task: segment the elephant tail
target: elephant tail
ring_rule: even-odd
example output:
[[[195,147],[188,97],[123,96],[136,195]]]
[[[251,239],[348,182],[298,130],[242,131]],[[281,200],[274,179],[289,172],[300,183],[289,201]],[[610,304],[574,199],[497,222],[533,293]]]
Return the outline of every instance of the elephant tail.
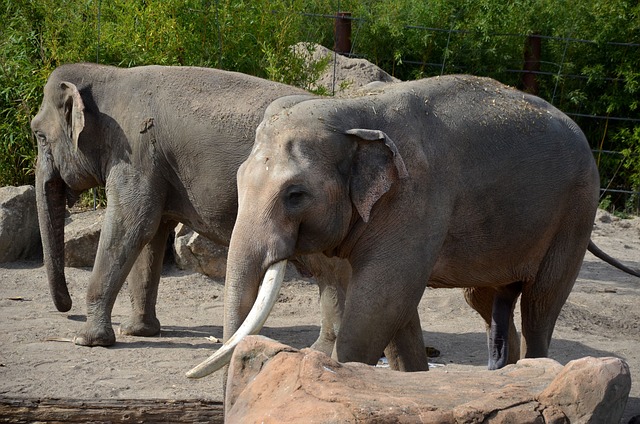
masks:
[[[591,239],[588,246],[588,251],[600,259],[628,274],[633,275],[640,278],[640,271],[629,267],[625,265],[616,259],[610,256],[598,247],[595,244]]]

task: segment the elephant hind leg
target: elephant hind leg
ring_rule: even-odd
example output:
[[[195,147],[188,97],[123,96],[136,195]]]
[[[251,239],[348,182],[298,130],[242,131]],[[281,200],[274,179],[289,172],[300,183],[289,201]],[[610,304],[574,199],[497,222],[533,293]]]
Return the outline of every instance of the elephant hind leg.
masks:
[[[160,323],[156,315],[156,305],[159,283],[163,265],[168,236],[175,227],[176,222],[170,221],[161,223],[156,233],[152,239],[141,251],[128,276],[128,285],[132,308],[132,315],[120,325],[120,334],[148,337],[158,335],[160,331]]]
[[[496,369],[508,364],[516,363],[520,357],[520,342],[513,318],[513,313],[518,294],[520,293],[521,283],[514,283],[500,289],[500,293],[495,287],[480,287],[468,288],[464,290],[465,299],[470,306],[479,313],[485,322],[487,334],[487,342],[489,354],[489,369]],[[495,342],[496,338],[500,339],[500,347],[496,348]]]
[[[529,358],[544,357],[548,356],[548,351],[557,318],[572,289],[579,272],[584,255],[584,251],[578,252],[577,246],[587,246],[588,239],[580,240],[567,236],[562,242],[558,241],[550,248],[540,266],[534,281],[523,285],[521,302],[522,320],[522,341],[521,348],[524,357]]]
[[[384,351],[389,363],[390,368],[394,370],[409,372],[428,370],[428,360],[425,349],[419,315],[416,309],[411,318],[406,325],[400,328],[387,346]]]

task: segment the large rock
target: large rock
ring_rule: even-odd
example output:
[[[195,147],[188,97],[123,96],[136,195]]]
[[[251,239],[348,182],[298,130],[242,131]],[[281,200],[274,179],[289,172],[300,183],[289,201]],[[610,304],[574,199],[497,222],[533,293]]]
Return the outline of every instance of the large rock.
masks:
[[[215,279],[221,279],[225,277],[226,268],[227,248],[213,242],[197,233],[188,227],[180,223],[175,230],[174,253],[176,264],[179,268],[201,273]]]
[[[30,259],[42,255],[42,249],[38,224],[35,194],[34,186],[7,186],[0,188],[0,262],[9,262],[22,259]]]
[[[586,422],[595,423],[618,422],[625,408],[630,388],[630,376],[627,364],[620,359],[611,357],[601,358],[588,357],[569,362],[547,388],[537,398],[543,404],[556,404],[574,422]],[[588,404],[589,408],[583,406]]]
[[[216,243],[199,234],[184,224],[179,223],[176,227],[173,253],[176,265],[181,269],[200,273],[208,276],[213,279],[222,280],[226,277],[226,270],[228,247]],[[308,272],[305,268],[305,264],[289,261],[286,270],[285,277],[285,281],[300,278],[301,274],[296,267],[296,265],[301,267],[305,276],[309,277]]]
[[[428,372],[404,373],[354,363],[340,364],[320,352],[309,349],[298,350],[259,336],[249,336],[237,348],[230,363],[225,404],[225,420],[231,423],[275,423],[294,422],[317,423],[408,423],[412,422],[467,423],[618,423],[627,401],[631,383],[628,365],[619,358],[583,358],[571,362],[564,367],[552,359],[525,359],[496,371],[449,371],[445,368],[437,368]]]
[[[178,224],[175,230],[175,238],[172,242],[174,249],[173,253],[176,263],[179,268],[204,274],[216,279],[225,277],[227,248],[217,244],[198,234],[183,224]],[[65,265],[71,267],[93,267],[105,213],[104,209],[69,214],[65,221]]]
[[[65,221],[65,266],[74,267],[93,267],[94,263],[101,230],[104,217],[104,209],[95,210],[70,214]]]
[[[349,95],[372,83],[391,83],[400,81],[369,61],[357,58],[350,58],[336,53],[318,44],[302,42],[293,46],[294,52],[306,60],[308,67],[325,60],[328,64],[315,83],[311,88],[316,90],[322,88],[328,94],[333,94],[337,96]]]
[[[0,262],[8,262],[23,259],[42,258],[42,246],[38,223],[35,190],[33,186],[24,186],[20,187],[0,187]],[[94,262],[104,214],[104,209],[86,212],[69,214],[65,220],[65,265],[75,267],[92,267]]]

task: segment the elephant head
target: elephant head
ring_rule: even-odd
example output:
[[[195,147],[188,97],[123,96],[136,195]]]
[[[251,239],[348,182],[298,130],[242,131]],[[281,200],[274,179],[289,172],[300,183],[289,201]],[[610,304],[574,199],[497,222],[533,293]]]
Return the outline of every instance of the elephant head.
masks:
[[[245,336],[259,331],[277,298],[277,292],[286,260],[296,255],[322,252],[329,256],[348,256],[350,245],[358,238],[357,222],[368,222],[374,212],[373,207],[397,180],[408,176],[404,162],[393,141],[383,131],[355,127],[353,122],[342,123],[337,111],[333,114],[335,123],[308,118],[307,111],[316,111],[314,100],[304,100],[283,109],[270,107],[256,133],[256,142],[250,155],[238,170],[239,209],[230,244],[225,289],[224,347],[188,373],[188,377],[202,377],[222,367],[230,358],[234,346]],[[298,115],[289,114],[292,109],[302,110]],[[258,291],[263,276],[265,281]],[[288,104],[282,98],[279,104]]]
[[[64,227],[65,205],[73,205],[82,191],[97,185],[96,169],[87,158],[83,142],[90,133],[87,128],[91,121],[81,92],[74,83],[62,80],[58,70],[53,72],[44,89],[44,97],[39,112],[31,122],[31,128],[37,140],[38,152],[36,171],[36,193],[39,223],[42,240],[45,266],[54,303],[59,311],[64,312],[69,310],[72,304],[65,279],[64,270]]]

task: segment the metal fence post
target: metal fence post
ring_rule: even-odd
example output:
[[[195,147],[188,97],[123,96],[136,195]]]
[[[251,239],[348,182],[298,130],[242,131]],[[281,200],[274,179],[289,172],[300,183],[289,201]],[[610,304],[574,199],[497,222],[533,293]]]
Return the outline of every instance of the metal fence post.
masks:
[[[526,37],[524,52],[524,62],[523,69],[525,72],[522,77],[522,82],[524,91],[536,95],[538,94],[538,83],[536,73],[540,71],[541,45],[541,39],[537,34],[533,34]]]
[[[334,52],[341,54],[349,54],[351,51],[351,12],[337,12],[336,15],[334,29]]]

